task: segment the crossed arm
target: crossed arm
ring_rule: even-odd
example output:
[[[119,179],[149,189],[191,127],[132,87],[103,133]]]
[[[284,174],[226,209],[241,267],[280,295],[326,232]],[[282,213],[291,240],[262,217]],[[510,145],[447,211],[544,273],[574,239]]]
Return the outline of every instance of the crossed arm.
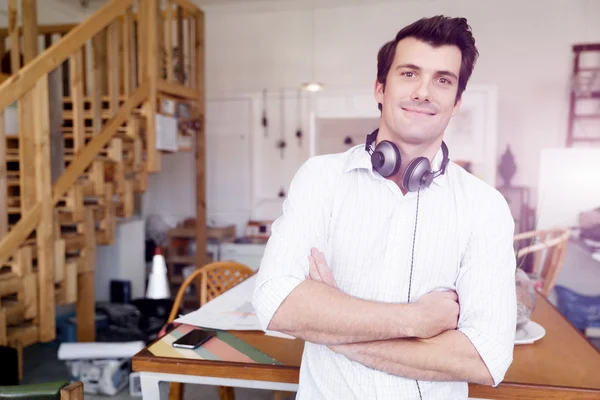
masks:
[[[493,380],[485,364],[474,346],[464,334],[456,330],[458,307],[454,293],[435,292],[422,297],[416,304],[393,304],[364,301],[344,294],[336,288],[335,282],[322,254],[315,250],[309,258],[310,274],[307,280],[294,289],[278,309],[269,325],[269,329],[281,331],[312,342],[328,345],[330,349],[366,366],[392,374],[415,379],[434,381],[466,381],[491,385]]]

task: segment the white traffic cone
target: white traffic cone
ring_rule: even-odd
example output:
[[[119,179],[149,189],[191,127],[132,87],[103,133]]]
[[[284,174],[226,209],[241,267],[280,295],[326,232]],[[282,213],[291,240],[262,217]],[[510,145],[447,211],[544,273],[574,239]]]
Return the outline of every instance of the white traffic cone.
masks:
[[[167,273],[166,263],[164,257],[161,253],[160,248],[156,247],[155,253],[153,257],[153,261],[152,270],[149,276],[146,298],[155,299],[166,299],[170,298],[170,288]]]

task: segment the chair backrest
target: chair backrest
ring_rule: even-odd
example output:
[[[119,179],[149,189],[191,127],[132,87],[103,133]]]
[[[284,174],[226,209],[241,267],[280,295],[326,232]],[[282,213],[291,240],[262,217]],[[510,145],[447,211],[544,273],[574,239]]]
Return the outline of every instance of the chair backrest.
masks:
[[[242,264],[231,261],[220,261],[207,264],[196,270],[183,282],[178,291],[169,317],[167,322],[172,322],[177,318],[180,306],[188,286],[195,281],[200,295],[200,305],[202,306],[214,298],[237,285],[255,273],[251,268]]]
[[[535,231],[522,233],[514,236],[515,242],[524,240],[528,240],[529,244],[519,248],[517,252],[517,265],[521,265],[525,262],[527,257],[531,255],[532,259],[530,265],[532,266],[530,274],[536,279],[540,279],[541,285],[539,289],[543,295],[548,296],[553,288],[563,263],[569,238],[571,233],[569,229],[553,229],[549,230]]]
[[[83,384],[79,381],[70,384],[64,381],[9,386],[0,386],[0,399],[9,399],[13,400],[24,399],[32,400],[41,399],[79,400],[84,400]]]

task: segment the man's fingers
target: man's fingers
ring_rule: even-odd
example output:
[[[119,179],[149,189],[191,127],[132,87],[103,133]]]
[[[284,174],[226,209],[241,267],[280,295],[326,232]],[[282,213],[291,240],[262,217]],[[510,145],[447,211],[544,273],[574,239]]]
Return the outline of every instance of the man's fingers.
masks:
[[[308,256],[309,264],[309,275],[311,279],[319,281],[323,281],[319,273],[315,260],[313,256]]]
[[[442,294],[444,294],[444,297],[453,301],[458,301],[458,296],[456,292],[452,291],[446,291]]]
[[[333,287],[337,287],[334,277],[329,267],[325,258],[324,254],[319,251],[315,249],[312,249],[311,252],[313,255],[319,275],[323,281]]]

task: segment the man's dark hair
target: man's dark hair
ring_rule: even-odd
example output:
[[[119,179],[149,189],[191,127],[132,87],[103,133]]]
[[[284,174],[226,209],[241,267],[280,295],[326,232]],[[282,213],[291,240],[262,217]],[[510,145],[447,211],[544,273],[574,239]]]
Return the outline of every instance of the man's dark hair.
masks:
[[[452,45],[456,46],[460,49],[462,56],[461,66],[459,74],[458,89],[456,99],[458,101],[465,89],[468,81],[472,73],[476,60],[479,54],[475,44],[475,40],[471,32],[471,29],[467,22],[466,18],[452,18],[439,15],[429,18],[423,18],[405,27],[398,32],[394,40],[388,42],[380,48],[378,55],[377,80],[385,86],[388,73],[392,65],[395,55],[396,47],[399,41],[408,37],[412,37],[422,41],[434,47],[439,47],[443,45]],[[379,103],[379,109],[382,110],[382,105]]]

